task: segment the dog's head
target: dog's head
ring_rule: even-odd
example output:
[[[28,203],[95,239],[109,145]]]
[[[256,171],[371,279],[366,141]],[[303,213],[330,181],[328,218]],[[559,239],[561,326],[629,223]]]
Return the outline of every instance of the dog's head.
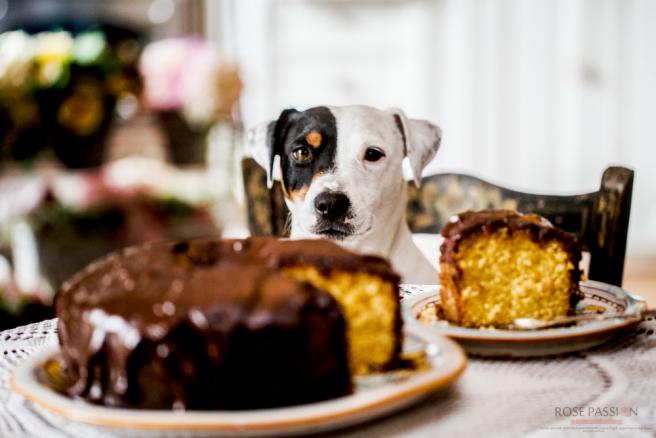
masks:
[[[286,201],[293,214],[292,232],[297,236],[321,236],[340,240],[359,237],[367,233],[392,209],[405,208],[397,204],[402,190],[406,189],[402,169],[402,160],[407,157],[415,182],[419,184],[422,169],[434,156],[439,146],[441,135],[440,128],[426,121],[409,119],[397,109],[381,110],[364,106],[343,107],[317,107],[302,111],[291,109],[284,110],[277,120],[260,125],[249,132],[248,146],[253,157],[267,172],[269,186],[274,179],[281,181]]]

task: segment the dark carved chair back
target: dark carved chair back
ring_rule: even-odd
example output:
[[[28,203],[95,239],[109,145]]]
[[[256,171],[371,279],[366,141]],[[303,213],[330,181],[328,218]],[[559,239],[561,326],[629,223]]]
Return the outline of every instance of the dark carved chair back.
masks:
[[[624,265],[634,172],[624,167],[608,167],[603,174],[600,189],[596,192],[567,196],[559,196],[525,193],[498,186],[469,175],[448,173],[423,177],[421,188],[417,188],[410,182],[408,186],[409,194],[407,209],[408,222],[412,232],[425,233],[438,233],[449,217],[462,211],[501,208],[540,214],[559,227],[576,235],[583,248],[590,253],[589,278],[621,286]],[[288,236],[288,213],[280,185],[277,181],[270,192],[266,186],[266,173],[254,160],[247,158],[242,161],[250,231],[252,235]]]

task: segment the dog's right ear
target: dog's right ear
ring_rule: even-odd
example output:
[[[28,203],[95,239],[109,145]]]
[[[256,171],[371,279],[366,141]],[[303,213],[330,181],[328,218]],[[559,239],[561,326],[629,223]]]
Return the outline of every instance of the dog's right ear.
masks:
[[[285,109],[281,113],[277,120],[263,123],[249,130],[247,137],[246,153],[254,158],[257,163],[267,171],[267,187],[270,189],[273,185],[273,180],[280,180],[280,157],[284,151],[284,141],[287,131],[290,115],[298,111],[294,109]]]

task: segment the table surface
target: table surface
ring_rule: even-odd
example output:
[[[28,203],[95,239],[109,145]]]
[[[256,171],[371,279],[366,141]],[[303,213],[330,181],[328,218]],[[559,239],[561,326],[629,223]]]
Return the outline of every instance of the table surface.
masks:
[[[558,358],[513,360],[470,358],[469,364],[461,379],[449,389],[430,396],[426,401],[407,410],[374,423],[338,432],[331,436],[367,437],[500,436],[527,436],[544,437],[592,435],[584,427],[600,430],[603,436],[652,437],[656,435],[656,320],[642,321],[635,330],[599,349]],[[115,437],[119,435],[59,417],[34,405],[12,390],[9,383],[13,370],[26,358],[57,342],[56,325],[54,319],[0,333],[0,438],[7,437]],[[592,408],[618,407],[637,410],[638,415],[627,417],[613,417],[620,425],[572,424],[577,418],[557,416],[557,412],[581,406],[586,413]],[[415,243],[433,264],[437,263],[436,251],[440,237],[436,235],[414,235]],[[604,420],[610,417],[597,417],[592,420]],[[617,430],[603,430],[617,426]]]
[[[606,436],[653,437],[656,432],[656,321],[649,317],[628,333],[595,350],[554,358],[526,359],[493,359],[471,358],[463,376],[449,388],[430,396],[427,400],[404,411],[369,424],[337,432],[330,436],[358,437],[513,436],[551,437],[591,435],[589,429],[599,430]],[[0,437],[53,437],[113,438],[119,435],[60,417],[36,406],[11,389],[10,378],[14,369],[26,358],[57,342],[56,319],[0,332]],[[581,406],[587,414],[590,408],[616,407],[637,409],[637,416],[592,417],[593,424],[576,424],[576,418],[559,416],[558,411]],[[599,422],[610,418],[620,422],[614,425],[604,425]],[[423,292],[421,287],[413,287],[408,294]]]

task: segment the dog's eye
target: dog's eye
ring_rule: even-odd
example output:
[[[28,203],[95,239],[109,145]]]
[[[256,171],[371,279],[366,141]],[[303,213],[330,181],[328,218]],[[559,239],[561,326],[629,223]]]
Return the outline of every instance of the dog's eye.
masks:
[[[379,160],[385,156],[384,152],[377,148],[373,148],[371,147],[366,150],[364,157],[365,161],[375,162]]]
[[[300,163],[308,163],[313,158],[312,153],[309,148],[305,146],[301,146],[293,150],[291,154],[295,162]]]

